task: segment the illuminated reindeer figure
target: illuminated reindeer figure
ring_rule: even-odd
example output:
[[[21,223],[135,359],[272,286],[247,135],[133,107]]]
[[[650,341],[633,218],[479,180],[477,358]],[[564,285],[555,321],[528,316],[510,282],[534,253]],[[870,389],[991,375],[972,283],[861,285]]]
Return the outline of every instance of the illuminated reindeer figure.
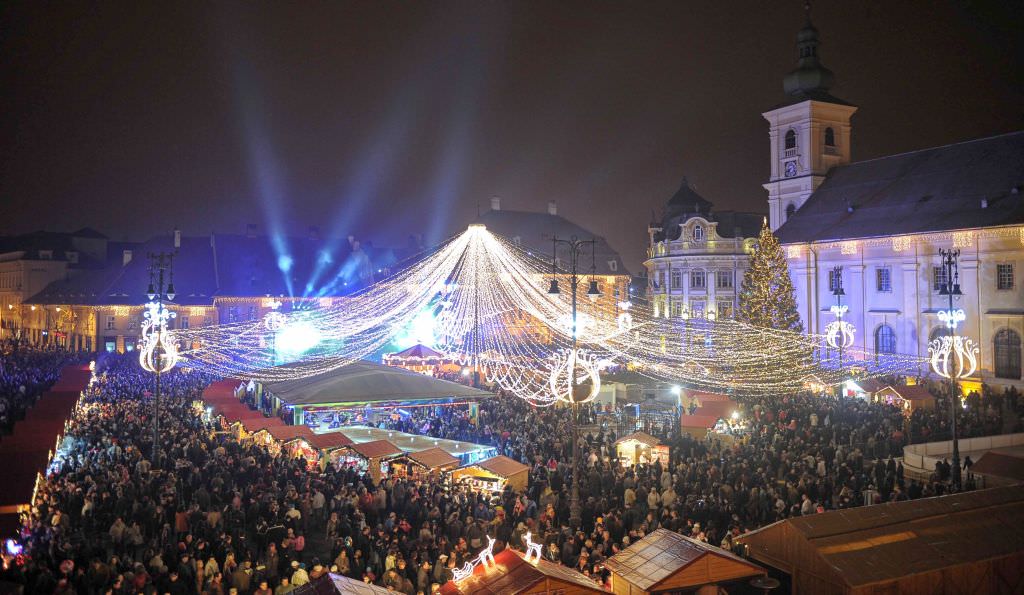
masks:
[[[524,537],[527,551],[524,559],[529,563],[535,554],[535,561],[539,561],[542,557],[542,544],[533,542],[532,539],[532,532],[528,531]]]
[[[477,560],[479,564],[483,564],[485,567],[496,564],[492,551],[496,540],[489,536],[487,536],[488,544],[480,553]]]

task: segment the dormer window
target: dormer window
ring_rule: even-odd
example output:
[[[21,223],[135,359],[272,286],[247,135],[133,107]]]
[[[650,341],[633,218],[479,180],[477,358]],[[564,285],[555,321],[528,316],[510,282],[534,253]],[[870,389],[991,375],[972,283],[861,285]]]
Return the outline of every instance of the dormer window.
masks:
[[[693,228],[693,240],[699,242],[704,240],[704,231],[702,225],[695,225]]]
[[[52,260],[53,256],[52,250],[39,250],[39,258],[42,260]]]

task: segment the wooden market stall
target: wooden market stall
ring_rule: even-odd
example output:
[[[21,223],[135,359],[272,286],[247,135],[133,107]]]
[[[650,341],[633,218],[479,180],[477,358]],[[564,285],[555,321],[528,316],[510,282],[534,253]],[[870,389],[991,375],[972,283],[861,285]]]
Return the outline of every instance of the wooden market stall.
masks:
[[[880,403],[885,403],[897,406],[908,416],[918,409],[933,410],[936,404],[936,400],[925,385],[900,386],[894,387],[890,385],[881,389],[874,394],[873,401]]]
[[[440,592],[445,595],[499,594],[506,595],[552,593],[564,594],[607,593],[597,582],[583,574],[570,568],[541,559],[527,561],[522,553],[510,549],[494,554],[494,564],[476,564],[471,575],[459,581],[449,581],[441,587]]]
[[[337,460],[343,464],[355,464],[361,467],[365,467],[373,480],[378,482],[384,471],[384,467],[391,458],[402,454],[403,450],[387,440],[376,440],[362,443],[354,443],[346,447]]]
[[[460,459],[450,454],[440,447],[434,447],[422,451],[408,452],[392,460],[391,465],[392,474],[401,476],[418,477],[437,477],[458,467],[461,463]]]
[[[506,484],[518,492],[526,489],[529,478],[529,467],[504,455],[499,455],[456,469],[452,473],[452,481],[466,483],[473,489],[491,492],[502,492]]]
[[[322,469],[329,464],[338,462],[339,458],[343,456],[347,447],[351,446],[353,442],[350,438],[341,432],[328,432],[330,433],[314,434],[309,440],[310,444],[319,452],[319,462]]]
[[[253,432],[252,437],[257,443],[267,447],[272,455],[284,454],[291,457],[297,457],[301,456],[312,462],[316,462],[319,458],[319,453],[310,443],[314,435],[310,429],[304,426],[272,425]]]
[[[665,529],[657,529],[605,561],[605,566],[611,573],[612,593],[626,595],[644,595],[660,593],[693,592],[707,586],[716,586],[710,593],[717,593],[719,585],[740,581],[768,574],[764,568],[732,553]]]
[[[869,378],[865,379],[848,379],[843,386],[843,395],[850,398],[858,398],[870,401],[878,391],[884,388],[887,384],[876,378]]]
[[[614,444],[616,451],[616,456],[622,466],[629,466],[639,464],[653,463],[655,459],[663,456],[667,459],[663,463],[667,463],[668,447],[662,445],[659,439],[644,432],[635,432],[618,439]]]
[[[1024,486],[1011,486],[938,497],[896,502],[790,518],[742,535],[737,539],[750,557],[789,575],[794,593],[866,594],[917,593],[1009,594],[1021,592],[1024,574]]]
[[[817,394],[828,392],[831,386],[826,383],[816,374],[807,374],[799,380],[802,389]]]
[[[230,426],[240,439],[249,439],[256,433],[266,429],[285,426],[284,422],[278,418],[272,418],[264,417],[261,413],[249,410],[251,414],[235,421],[231,422]]]

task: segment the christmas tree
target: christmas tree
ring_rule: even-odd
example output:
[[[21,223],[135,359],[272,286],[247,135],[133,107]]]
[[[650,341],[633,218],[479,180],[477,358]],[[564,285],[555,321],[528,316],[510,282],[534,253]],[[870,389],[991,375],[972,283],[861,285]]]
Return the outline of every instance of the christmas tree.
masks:
[[[741,321],[757,326],[782,330],[802,332],[803,328],[797,309],[794,294],[794,289],[784,254],[781,245],[769,228],[765,219],[756,247],[752,255],[749,269],[745,272],[741,287],[737,317]]]

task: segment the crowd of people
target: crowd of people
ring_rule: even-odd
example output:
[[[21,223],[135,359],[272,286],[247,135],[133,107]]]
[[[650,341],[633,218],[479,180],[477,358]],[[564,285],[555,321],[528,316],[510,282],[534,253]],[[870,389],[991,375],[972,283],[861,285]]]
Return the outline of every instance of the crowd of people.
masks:
[[[581,407],[580,528],[570,529],[569,489],[573,473],[568,408],[536,409],[512,396],[500,395],[481,404],[477,421],[457,407],[380,422],[395,429],[495,446],[501,453],[531,466],[527,490],[485,494],[441,482],[385,476],[379,483],[355,467],[309,465],[304,459],[271,454],[264,446],[239,438],[197,415],[192,403],[211,379],[193,371],[164,374],[159,458],[153,454],[154,380],[130,357],[109,356],[97,364],[97,379],[86,392],[20,537],[26,554],[6,557],[2,579],[24,586],[25,593],[266,595],[287,593],[330,571],[412,595],[432,592],[494,538],[498,547],[523,548],[527,531],[542,542],[544,558],[578,570],[600,584],[609,584],[603,561],[660,526],[730,550],[736,535],[782,518],[867,504],[931,496],[948,490],[944,477],[910,479],[897,459],[908,440],[935,439],[947,429],[943,406],[907,418],[894,406],[806,394],[766,397],[740,403],[750,431],[734,440],[696,439],[669,426],[659,437],[671,447],[669,460],[623,467],[614,454],[614,442],[624,431],[620,417]],[[979,395],[960,420],[964,434],[1019,429],[1022,411],[1016,395]],[[59,362],[39,362],[41,378],[52,377]]]
[[[26,412],[57,379],[62,365],[75,362],[81,359],[80,355],[56,349],[41,349],[33,347],[22,341],[11,339],[0,341],[0,439],[11,432],[14,424],[22,419]]]

